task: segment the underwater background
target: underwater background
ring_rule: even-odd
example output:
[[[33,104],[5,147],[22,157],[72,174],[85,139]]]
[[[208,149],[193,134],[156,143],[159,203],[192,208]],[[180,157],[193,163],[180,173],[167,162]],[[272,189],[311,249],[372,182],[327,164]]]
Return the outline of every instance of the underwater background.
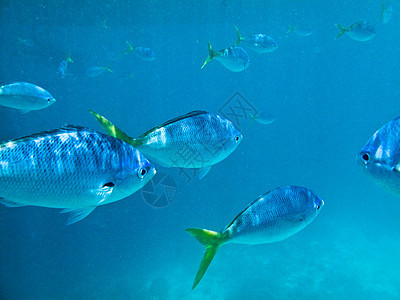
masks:
[[[6,84],[18,81],[32,82],[48,90],[58,101],[47,109],[21,114],[12,108],[0,107],[0,140],[7,140],[69,124],[85,126],[102,131],[88,109],[101,113],[131,136],[136,136],[165,121],[193,110],[204,110],[223,115],[227,107],[237,110],[237,103],[249,105],[258,111],[271,112],[277,119],[272,125],[257,124],[242,110],[233,120],[245,137],[236,150],[226,159],[214,166],[206,177],[200,181],[193,172],[157,167],[157,174],[149,186],[127,198],[98,208],[84,220],[66,227],[66,216],[53,209],[32,206],[17,208],[0,207],[0,299],[244,299],[400,299],[400,236],[399,199],[381,189],[368,178],[356,162],[356,155],[372,134],[381,126],[399,115],[400,4],[393,0],[393,16],[388,24],[380,23],[381,1],[183,1],[11,1],[1,0],[0,5],[0,84]],[[192,226],[220,231],[249,203],[259,195],[281,185],[298,185],[310,188],[326,201],[320,215],[306,228],[292,237],[279,243],[250,246],[230,243],[220,249],[198,287],[192,291],[191,286],[203,253],[203,247],[183,230]],[[250,66],[242,72],[232,73],[215,60],[200,69],[207,56],[207,40],[216,49],[226,48],[236,41],[235,24],[243,35],[261,33],[271,35],[280,46],[273,53],[257,54],[249,50]],[[338,30],[335,23],[347,26],[362,20],[370,21],[376,28],[377,35],[368,42],[358,42],[344,36],[335,41]],[[134,46],[150,47],[157,58],[150,62],[133,55],[122,55],[127,49],[126,40]],[[68,65],[69,75],[62,78],[56,70],[69,51],[74,62]],[[110,67],[113,72],[106,72],[96,77],[85,76],[85,71],[92,66]],[[290,24],[309,29],[312,33],[307,36],[287,33]],[[169,203],[149,204],[147,193],[166,196]],[[163,176],[170,182],[165,186],[156,181]]]

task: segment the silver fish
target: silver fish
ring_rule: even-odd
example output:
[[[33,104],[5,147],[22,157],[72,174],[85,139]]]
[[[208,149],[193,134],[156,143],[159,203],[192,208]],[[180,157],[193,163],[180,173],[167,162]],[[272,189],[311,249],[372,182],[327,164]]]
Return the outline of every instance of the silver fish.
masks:
[[[71,213],[68,224],[79,221],[91,213],[97,206],[106,204],[120,200],[132,194],[145,185],[155,175],[155,170],[151,163],[136,149],[122,141],[104,134],[83,127],[67,126],[60,129],[40,133],[0,144],[0,203],[12,207],[29,205],[56,208],[64,208],[63,212]]]
[[[256,52],[261,54],[263,53],[267,53],[275,51],[278,47],[278,43],[271,37],[264,34],[255,34],[243,37],[241,35],[237,27],[235,26],[236,31],[237,35],[237,40],[235,44],[235,46],[239,45],[240,43],[244,43],[246,47]]]
[[[26,113],[32,110],[38,110],[46,108],[56,102],[54,98],[49,92],[42,88],[36,85],[30,83],[22,82],[19,82],[11,84],[5,85],[0,87],[0,105],[17,109],[21,110],[21,113]]]
[[[70,54],[70,51],[69,51],[65,60],[61,61],[59,65],[57,71],[58,69],[58,74],[63,78],[67,75],[72,75],[68,73],[67,74],[68,65],[69,63],[73,63],[73,61]]]
[[[124,53],[125,55],[131,53],[129,52],[133,52],[135,55],[143,60],[148,61],[154,61],[156,58],[154,51],[149,48],[145,47],[139,47],[141,46],[136,47],[132,47],[132,46],[127,40],[126,42],[128,46],[128,50]]]
[[[400,142],[400,116],[384,125],[377,131],[373,135],[364,146],[358,155],[358,160],[361,164],[365,172],[379,185],[386,190],[400,197],[400,150],[399,146]]]
[[[92,111],[90,111],[107,133],[112,136],[119,138],[135,147],[150,159],[165,167],[195,168],[202,169],[199,176],[201,180],[208,172],[212,166],[229,156],[236,148],[242,140],[242,135],[236,128],[232,122],[217,115],[203,111],[195,111],[168,121],[146,132],[137,138],[131,138],[102,116]]]
[[[94,66],[89,68],[85,71],[85,75],[89,77],[96,77],[100,75],[101,75],[107,71],[113,73],[113,72],[110,68],[110,66],[102,67],[98,66]]]
[[[361,21],[353,24],[349,27],[347,27],[337,24],[334,25],[340,29],[340,30],[335,39],[337,39],[344,34],[346,34],[352,39],[356,41],[367,41],[371,39],[376,35],[376,31],[375,29],[369,22],[365,21]]]
[[[380,18],[382,22],[382,23],[386,24],[391,20],[393,11],[393,7],[391,2],[387,1],[382,3],[381,15]]]
[[[209,55],[201,68],[202,70],[205,65],[213,59],[219,61],[224,67],[233,72],[240,72],[246,69],[249,65],[250,61],[249,56],[243,48],[236,46],[226,48],[219,51],[214,51],[212,48],[210,42],[208,45]]]
[[[200,281],[220,246],[228,243],[259,244],[277,242],[285,239],[293,235],[301,230],[311,223],[318,214],[324,203],[314,192],[307,188],[295,186],[283,186],[268,192],[260,196],[256,199],[227,225],[223,231],[217,232],[205,229],[193,228],[185,229],[188,233],[197,238],[199,242],[205,246],[205,252],[193,284],[192,289],[194,289]]]
[[[258,123],[265,125],[269,125],[275,122],[276,121],[276,117],[274,114],[267,112],[262,112],[255,114],[256,115],[250,114],[250,116],[251,118]]]
[[[303,27],[295,26],[291,24],[289,24],[289,28],[287,32],[286,31],[286,36],[292,32],[293,32],[297,35],[303,37],[307,37],[311,35],[312,34],[312,30],[311,29],[307,27]]]

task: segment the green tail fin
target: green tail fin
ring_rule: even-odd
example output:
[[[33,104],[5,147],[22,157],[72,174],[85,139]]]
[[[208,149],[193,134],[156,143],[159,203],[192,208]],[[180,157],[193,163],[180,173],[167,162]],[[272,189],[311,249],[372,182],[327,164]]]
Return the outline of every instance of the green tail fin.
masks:
[[[340,29],[340,31],[337,35],[335,39],[335,40],[342,36],[343,34],[349,30],[349,29],[339,24],[333,24]]]
[[[208,43],[208,47],[209,55],[204,63],[201,68],[202,70],[206,64],[212,60],[215,56],[219,56],[219,54],[213,50],[211,45],[209,41]]]
[[[238,26],[234,26],[236,31],[237,37],[237,39],[234,45],[235,46],[237,46],[243,39],[241,36],[241,35],[237,27]]]
[[[130,137],[117,127],[104,117],[97,113],[93,111],[89,110],[89,111],[96,119],[108,135],[119,139],[125,142],[134,146],[136,145],[135,141],[136,140]]]
[[[71,57],[71,53],[69,49],[67,56],[66,61],[72,63],[73,63],[73,61]]]
[[[104,69],[112,73],[114,72],[110,69],[110,64],[108,67],[107,65]]]
[[[130,43],[128,42],[130,41],[126,41],[127,47],[128,45],[128,50],[127,50],[123,53],[126,55],[133,51],[134,51],[134,49]]]
[[[287,32],[286,31],[286,35],[287,35],[295,30],[295,27],[291,24],[289,24],[289,28]]]
[[[204,229],[192,228],[184,230],[193,236],[202,244],[205,246],[205,251],[197,273],[193,283],[192,290],[196,287],[202,278],[210,264],[216,253],[218,249],[226,240],[221,233],[216,232]]]

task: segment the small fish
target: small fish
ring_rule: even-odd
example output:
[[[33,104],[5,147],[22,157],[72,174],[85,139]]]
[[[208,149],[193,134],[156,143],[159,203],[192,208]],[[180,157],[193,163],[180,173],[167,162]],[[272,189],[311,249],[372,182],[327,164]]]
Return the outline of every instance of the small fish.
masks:
[[[21,110],[21,113],[26,113],[32,110],[38,110],[43,109],[51,105],[57,101],[54,98],[49,92],[42,88],[36,85],[30,83],[22,82],[18,82],[11,84],[5,85],[0,87],[0,105],[17,109]]]
[[[389,2],[383,2],[382,5],[381,15],[380,18],[382,22],[382,23],[387,24],[390,20],[392,16],[393,10],[392,4]]]
[[[31,39],[27,38],[26,39],[18,37],[18,43],[30,48],[34,47],[35,46],[35,42]]]
[[[165,167],[174,167],[200,169],[199,179],[203,179],[212,166],[229,156],[236,148],[242,140],[242,135],[236,128],[232,122],[217,115],[203,111],[195,111],[168,121],[154,128],[149,130],[137,138],[132,138],[123,132],[104,117],[92,111],[89,112],[96,118],[107,134],[120,139],[134,146],[150,159]]]
[[[261,54],[263,53],[267,53],[275,51],[278,47],[278,45],[276,41],[271,37],[264,34],[257,34],[251,35],[244,37],[242,37],[237,27],[235,26],[236,31],[237,35],[237,40],[235,44],[236,47],[238,45],[242,42],[249,48],[254,51]]]
[[[135,148],[120,140],[84,127],[67,126],[60,129],[40,133],[0,144],[0,203],[10,207],[16,207],[28,205],[56,208],[64,208],[62,212],[71,214],[68,221],[68,225],[76,222],[86,217],[98,206],[117,201],[129,196],[145,185],[155,175],[155,170],[151,163]]]
[[[126,42],[128,46],[128,50],[125,53],[125,55],[131,53],[129,52],[133,52],[135,55],[143,60],[148,61],[154,61],[156,57],[154,52],[149,48],[143,47],[132,47],[130,43],[127,40]]]
[[[341,25],[337,24],[334,25],[340,29],[340,31],[338,34],[335,39],[337,39],[343,35],[343,34],[347,34],[350,38],[356,41],[367,41],[371,39],[376,35],[376,31],[375,29],[369,22],[365,21],[361,21],[353,24],[349,27],[345,27]]]
[[[72,75],[68,73],[67,74],[68,64],[68,63],[72,63],[73,61],[70,55],[70,51],[69,51],[65,60],[61,61],[58,67],[58,73],[61,77],[62,78],[66,76],[67,75]]]
[[[224,67],[233,72],[240,72],[246,69],[249,65],[250,61],[249,56],[246,51],[242,48],[237,46],[229,47],[225,49],[218,51],[213,50],[210,43],[208,42],[209,55],[201,68],[202,70],[205,65],[213,59],[219,61]]]
[[[283,186],[268,192],[260,196],[252,202],[220,232],[196,228],[190,228],[185,230],[199,241],[199,242],[205,246],[205,252],[193,284],[192,289],[196,287],[202,278],[212,260],[220,246],[227,243],[256,244],[261,244],[281,241],[293,235],[301,230],[311,223],[318,214],[324,203],[314,192],[307,188],[295,186]]]
[[[273,123],[277,120],[276,119],[275,115],[272,114],[267,112],[262,112],[254,115],[252,114],[250,114],[251,118],[255,121],[261,124],[268,125]]]
[[[361,164],[365,172],[379,185],[386,190],[398,196],[400,196],[400,127],[400,116],[384,125],[377,131],[373,135],[364,146],[358,155],[358,160]]]
[[[312,34],[312,30],[310,28],[304,27],[305,28],[291,25],[293,24],[289,24],[289,28],[287,32],[286,31],[286,36],[292,32],[293,32],[297,35],[303,37],[307,37],[311,35]]]
[[[101,75],[107,71],[113,73],[113,72],[110,68],[110,66],[102,67],[98,66],[94,66],[89,68],[88,68],[85,73],[86,76],[91,77],[96,77],[100,75]]]

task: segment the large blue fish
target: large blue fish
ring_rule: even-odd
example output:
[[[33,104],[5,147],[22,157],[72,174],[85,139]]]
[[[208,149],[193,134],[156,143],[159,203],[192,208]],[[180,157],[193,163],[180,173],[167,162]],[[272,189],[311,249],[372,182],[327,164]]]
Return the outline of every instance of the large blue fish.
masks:
[[[145,185],[155,175],[155,170],[151,163],[135,148],[120,140],[83,127],[66,126],[60,129],[40,133],[0,144],[0,203],[12,207],[29,205],[56,208],[64,208],[63,212],[71,213],[68,223],[69,225],[82,219],[92,212],[97,206],[110,203],[127,197]]]
[[[237,27],[235,26],[236,31],[237,35],[237,40],[235,44],[235,46],[239,45],[240,43],[244,43],[247,48],[249,48],[254,51],[261,54],[263,53],[267,53],[275,51],[278,47],[278,43],[271,37],[267,35],[263,34],[255,34],[243,37],[240,33]]]
[[[309,189],[303,187],[293,186],[283,186],[268,192],[260,196],[252,202],[237,216],[220,232],[203,229],[193,228],[186,229],[187,232],[197,238],[199,242],[205,246],[205,252],[192,287],[194,289],[200,281],[220,246],[227,243],[258,244],[277,242],[285,239],[293,235],[301,230],[311,223],[318,214],[325,202]]]
[[[149,130],[137,138],[131,138],[104,117],[92,111],[90,111],[107,133],[112,136],[120,139],[134,146],[150,159],[165,167],[172,167],[202,169],[199,175],[200,179],[206,175],[212,166],[229,156],[237,147],[242,139],[242,135],[231,121],[214,114],[203,111],[194,111],[187,114],[170,120],[156,127]]]
[[[364,146],[358,155],[358,160],[361,164],[365,172],[377,183],[386,190],[400,197],[400,116],[384,125],[377,131],[373,135]]]
[[[201,68],[202,70],[205,65],[213,59],[214,59],[221,63],[224,67],[233,72],[240,72],[246,69],[249,65],[250,61],[249,56],[245,50],[241,47],[235,46],[230,47],[217,51],[213,50],[210,43],[208,44],[209,55]]]

